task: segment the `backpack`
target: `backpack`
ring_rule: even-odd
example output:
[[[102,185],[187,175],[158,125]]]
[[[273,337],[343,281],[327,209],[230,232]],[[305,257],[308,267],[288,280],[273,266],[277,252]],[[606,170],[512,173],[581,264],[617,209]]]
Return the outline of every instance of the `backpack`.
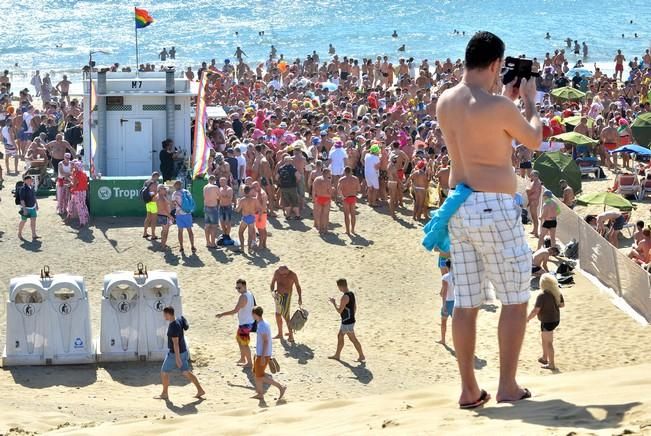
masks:
[[[176,321],[177,321],[184,331],[190,330],[189,329],[189,323],[185,317],[184,316],[180,316]]]
[[[184,189],[181,191],[182,195],[181,208],[185,213],[193,213],[195,209],[195,202],[192,197],[192,196],[188,190]]]
[[[23,181],[20,181],[16,182],[15,187],[13,191],[15,202],[16,205],[21,205],[20,195],[20,191],[24,184],[24,182]]]
[[[146,204],[152,201],[152,195],[149,190],[150,184],[148,184],[142,188],[140,192],[140,197],[143,201]]]
[[[284,188],[290,188],[296,185],[296,181],[295,177],[296,169],[291,165],[286,165],[279,170],[279,187]]]

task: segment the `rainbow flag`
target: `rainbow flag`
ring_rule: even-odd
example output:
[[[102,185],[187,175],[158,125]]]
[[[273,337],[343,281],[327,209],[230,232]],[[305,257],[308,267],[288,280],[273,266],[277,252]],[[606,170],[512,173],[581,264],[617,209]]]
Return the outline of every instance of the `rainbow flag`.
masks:
[[[138,8],[134,8],[135,10],[135,20],[136,28],[139,29],[144,28],[148,26],[154,22],[154,20],[149,14],[147,10]]]
[[[193,178],[197,178],[206,174],[208,167],[208,162],[212,145],[206,134],[206,129],[207,115],[205,97],[208,72],[204,71],[201,76],[199,84],[199,89],[197,99],[195,121],[195,134],[194,143],[193,166]]]

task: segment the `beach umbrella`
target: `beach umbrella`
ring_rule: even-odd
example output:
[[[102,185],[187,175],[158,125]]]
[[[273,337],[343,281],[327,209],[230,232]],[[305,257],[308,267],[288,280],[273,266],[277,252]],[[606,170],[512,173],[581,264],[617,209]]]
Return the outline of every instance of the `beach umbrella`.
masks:
[[[582,188],[581,181],[581,172],[579,166],[569,155],[559,152],[547,152],[540,155],[534,162],[533,169],[537,171],[543,184],[558,197],[562,197],[562,191],[558,181],[564,178],[576,193],[580,193]]]
[[[598,144],[598,141],[592,139],[582,134],[572,131],[574,132],[568,132],[561,134],[553,136],[549,139],[555,141],[572,144],[578,146],[582,146],[591,145],[593,146]]]
[[[322,82],[321,84],[321,88],[325,90],[334,91],[335,91],[338,89],[338,85],[332,82],[328,82],[330,81],[326,82]]]
[[[565,100],[569,101],[574,100],[580,100],[584,98],[586,94],[581,91],[571,87],[560,87],[562,88],[557,88],[551,91],[551,95],[560,100]]]
[[[570,69],[566,75],[566,77],[571,78],[575,77],[576,73],[578,73],[582,77],[589,78],[593,77],[593,72],[586,68],[580,67],[576,67],[578,68],[574,68]]]
[[[632,123],[631,128],[633,135],[636,140],[640,145],[647,146],[651,145],[651,113],[644,113],[639,115],[638,115],[634,122]]]
[[[629,153],[633,153],[639,156],[651,156],[651,150],[645,147],[635,144],[630,144],[628,145],[622,146],[614,150],[610,151],[611,154],[624,152]]]
[[[578,126],[580,123],[582,116],[578,115],[577,116],[573,116],[569,117],[563,119],[563,124],[568,124],[574,127]],[[587,127],[591,128],[594,126],[594,119],[588,117]]]
[[[613,192],[596,192],[598,193],[585,194],[576,198],[577,204],[584,205],[604,205],[604,210],[608,207],[615,208],[624,211],[629,211],[633,209],[633,204],[621,195]]]

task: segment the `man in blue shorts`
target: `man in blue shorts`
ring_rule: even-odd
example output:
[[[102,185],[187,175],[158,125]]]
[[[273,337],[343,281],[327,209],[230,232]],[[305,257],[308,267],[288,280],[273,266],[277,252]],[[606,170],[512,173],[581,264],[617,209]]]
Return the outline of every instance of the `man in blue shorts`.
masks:
[[[202,398],[205,393],[200,384],[197,378],[191,371],[189,367],[189,357],[186,343],[184,337],[184,333],[189,327],[184,317],[175,318],[175,311],[173,307],[169,306],[163,309],[163,315],[165,320],[169,322],[167,334],[168,340],[168,353],[161,368],[161,379],[163,387],[162,392],[156,399],[168,400],[169,374],[174,371],[180,371],[183,376],[193,383],[197,390],[196,398]]]
[[[180,247],[180,253],[184,255],[183,234],[183,230],[186,229],[190,240],[192,253],[196,253],[196,249],[194,243],[194,236],[192,228],[193,224],[191,211],[184,211],[182,207],[184,191],[181,181],[176,180],[174,184],[173,204],[175,208],[175,218],[178,230],[178,239]]]

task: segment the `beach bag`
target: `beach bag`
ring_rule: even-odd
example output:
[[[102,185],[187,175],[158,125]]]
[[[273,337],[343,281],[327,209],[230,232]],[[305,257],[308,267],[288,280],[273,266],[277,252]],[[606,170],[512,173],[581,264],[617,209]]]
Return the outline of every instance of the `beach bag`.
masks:
[[[269,369],[272,374],[275,374],[279,372],[280,370],[280,366],[277,361],[274,357],[270,357],[269,364]]]
[[[557,276],[557,280],[560,285],[570,285],[575,283],[574,280],[574,278],[570,275],[566,276]]]
[[[576,240],[572,240],[571,242],[567,244],[563,252],[563,257],[565,257],[571,259],[578,259],[579,252],[579,248],[578,243]]]
[[[189,214],[194,212],[195,208],[195,202],[192,197],[192,196],[188,190],[184,189],[182,191],[182,197],[181,208],[184,212]]]
[[[300,331],[304,326],[308,320],[309,312],[301,307],[295,311],[290,320],[290,326],[293,331]]]
[[[561,262],[558,266],[556,272],[559,276],[560,275],[564,276],[573,274],[573,271],[574,267],[567,262]]]
[[[522,224],[525,225],[529,223],[528,211],[524,208],[522,208],[521,211],[521,216]]]
[[[180,317],[176,319],[178,320],[176,320],[182,328],[185,331],[189,330],[189,323],[185,317],[183,316]]]

